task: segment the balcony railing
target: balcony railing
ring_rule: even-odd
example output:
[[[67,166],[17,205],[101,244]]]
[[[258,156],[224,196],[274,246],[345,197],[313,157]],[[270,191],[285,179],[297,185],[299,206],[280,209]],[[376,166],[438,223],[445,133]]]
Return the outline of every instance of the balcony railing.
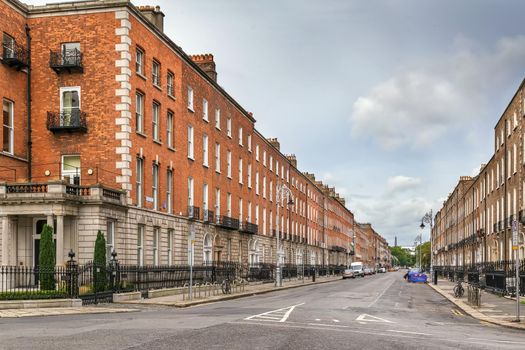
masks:
[[[217,224],[222,227],[230,229],[237,230],[239,229],[239,220],[228,216],[220,216],[219,215]]]
[[[83,64],[82,60],[84,55],[77,49],[72,49],[70,50],[60,51],[58,52],[50,51],[50,67],[57,73],[61,72],[66,71],[70,73],[74,72],[81,73],[83,72]]]
[[[210,210],[204,210],[203,215],[203,221],[206,222],[213,222],[214,214],[214,212]]]
[[[23,47],[15,42],[11,44],[9,43],[3,43],[3,51],[2,55],[3,63],[10,67],[15,67],[19,70],[28,66],[29,62],[29,58],[28,51]]]
[[[198,220],[200,217],[200,208],[195,206],[188,206],[188,217],[189,219]]]
[[[258,225],[246,221],[242,223],[240,230],[243,232],[254,234],[257,234],[258,232]]]
[[[66,131],[69,132],[73,132],[77,131],[82,132],[87,132],[87,128],[86,113],[79,110],[74,110],[70,112],[47,112],[47,129],[54,133]]]

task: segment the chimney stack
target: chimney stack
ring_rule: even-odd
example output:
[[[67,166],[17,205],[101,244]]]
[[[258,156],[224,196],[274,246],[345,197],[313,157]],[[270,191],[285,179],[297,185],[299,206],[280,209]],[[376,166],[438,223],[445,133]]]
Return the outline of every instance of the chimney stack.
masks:
[[[269,138],[267,139],[270,144],[275,148],[280,151],[280,144],[277,138]]]
[[[161,11],[159,6],[138,6],[138,8],[145,17],[158,29],[162,32],[163,32],[164,17],[165,16],[163,12]]]
[[[287,158],[294,167],[297,168],[297,160],[295,154],[289,154],[291,155],[286,155]]]
[[[216,65],[214,61],[214,56],[211,54],[198,54],[196,55],[190,55],[190,58],[212,79],[216,82],[217,82],[217,78]]]

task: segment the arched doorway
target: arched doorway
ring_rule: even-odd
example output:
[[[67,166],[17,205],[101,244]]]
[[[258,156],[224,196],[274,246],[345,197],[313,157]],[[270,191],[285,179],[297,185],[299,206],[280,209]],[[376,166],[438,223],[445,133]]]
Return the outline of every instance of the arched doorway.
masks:
[[[251,239],[249,242],[249,263],[250,265],[257,264],[260,262],[260,252],[259,241],[256,239]]]

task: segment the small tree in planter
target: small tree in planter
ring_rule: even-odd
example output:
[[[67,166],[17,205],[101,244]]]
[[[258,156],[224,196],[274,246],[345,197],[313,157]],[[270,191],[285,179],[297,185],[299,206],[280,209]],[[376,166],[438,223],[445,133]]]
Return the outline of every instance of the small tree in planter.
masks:
[[[56,262],[55,255],[55,248],[53,240],[53,231],[52,226],[44,225],[43,229],[41,233],[40,241],[39,264],[39,272],[40,286],[41,290],[55,290],[55,286],[56,284],[54,271]]]
[[[94,249],[93,269],[94,283],[94,292],[98,292],[106,290],[107,279],[106,274],[106,242],[103,233],[100,231],[98,231]]]

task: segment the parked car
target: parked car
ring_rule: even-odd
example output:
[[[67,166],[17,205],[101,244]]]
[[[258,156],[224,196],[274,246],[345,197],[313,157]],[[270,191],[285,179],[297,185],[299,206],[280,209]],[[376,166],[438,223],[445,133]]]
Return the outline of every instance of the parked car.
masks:
[[[385,267],[381,267],[378,269],[378,273],[386,273],[387,271]]]
[[[345,269],[342,275],[342,279],[352,278],[352,279],[356,277],[353,271],[351,270],[353,269]]]
[[[409,282],[416,283],[426,283],[427,281],[427,275],[419,269],[418,268],[414,268],[409,270],[405,276],[406,276],[406,280]]]
[[[373,274],[372,269],[368,268],[365,268],[364,271],[364,275],[371,275]]]
[[[363,277],[365,276],[364,272],[364,268],[362,262],[354,262],[352,263],[351,264],[351,268],[355,276],[358,277],[360,276]]]

